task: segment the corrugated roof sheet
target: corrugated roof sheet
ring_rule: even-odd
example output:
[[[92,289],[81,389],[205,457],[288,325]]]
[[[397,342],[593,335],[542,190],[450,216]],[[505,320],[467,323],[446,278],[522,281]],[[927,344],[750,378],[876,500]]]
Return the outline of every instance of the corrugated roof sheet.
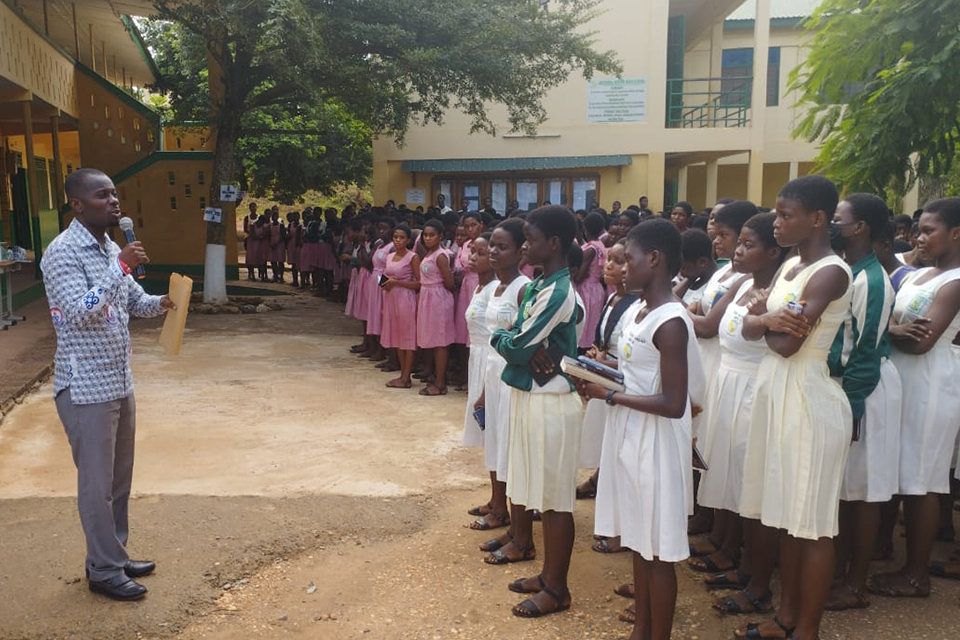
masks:
[[[546,170],[586,168],[612,166],[624,166],[633,163],[630,155],[599,155],[597,156],[548,157],[502,158],[482,159],[406,160],[402,162],[402,170],[406,172],[482,172],[505,171]]]
[[[813,11],[820,5],[822,0],[771,0],[771,19],[783,18],[806,17],[812,15]],[[751,20],[755,19],[756,0],[748,0],[726,18],[729,20]]]

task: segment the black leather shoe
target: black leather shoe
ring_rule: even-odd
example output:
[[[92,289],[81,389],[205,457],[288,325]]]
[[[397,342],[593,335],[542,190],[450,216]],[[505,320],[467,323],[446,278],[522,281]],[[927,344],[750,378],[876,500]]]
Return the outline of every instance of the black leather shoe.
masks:
[[[125,574],[131,578],[137,578],[149,575],[155,570],[156,564],[151,561],[143,561],[129,560],[124,567]]]
[[[91,592],[102,594],[112,599],[120,601],[128,601],[140,599],[147,593],[147,588],[130,578],[125,574],[121,573],[114,577],[107,580],[99,581],[89,581],[88,585]]]

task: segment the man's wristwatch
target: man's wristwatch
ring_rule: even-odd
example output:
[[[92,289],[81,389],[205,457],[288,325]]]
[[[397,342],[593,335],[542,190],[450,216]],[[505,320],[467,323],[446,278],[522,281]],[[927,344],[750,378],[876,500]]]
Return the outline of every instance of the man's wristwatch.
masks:
[[[615,390],[610,390],[607,394],[605,400],[606,404],[613,406],[616,404],[613,402],[613,398],[616,392]]]

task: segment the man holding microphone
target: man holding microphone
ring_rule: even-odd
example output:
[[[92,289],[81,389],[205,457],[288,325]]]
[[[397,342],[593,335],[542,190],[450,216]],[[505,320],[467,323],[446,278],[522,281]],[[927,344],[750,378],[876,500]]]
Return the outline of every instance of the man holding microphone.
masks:
[[[41,268],[57,340],[55,363],[55,401],[78,471],[78,507],[87,545],[86,570],[90,590],[117,600],[134,600],[143,597],[148,590],[134,579],[152,573],[155,563],[130,560],[125,549],[128,536],[128,508],[134,459],[135,407],[130,359],[129,316],[154,317],[176,307],[167,296],[149,296],[130,275],[132,270],[149,261],[139,241],[129,242],[122,250],[107,234],[108,229],[118,226],[121,215],[116,189],[111,179],[101,171],[83,168],[68,175],[64,185],[70,208],[75,217],[67,229],[52,241],[42,258]]]

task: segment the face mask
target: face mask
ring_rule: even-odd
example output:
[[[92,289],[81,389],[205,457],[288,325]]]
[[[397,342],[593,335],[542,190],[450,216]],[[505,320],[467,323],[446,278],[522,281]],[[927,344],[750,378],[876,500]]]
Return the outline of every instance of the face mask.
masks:
[[[835,252],[840,253],[844,252],[849,244],[849,239],[841,235],[842,226],[834,222],[829,222],[829,235],[831,247]]]

